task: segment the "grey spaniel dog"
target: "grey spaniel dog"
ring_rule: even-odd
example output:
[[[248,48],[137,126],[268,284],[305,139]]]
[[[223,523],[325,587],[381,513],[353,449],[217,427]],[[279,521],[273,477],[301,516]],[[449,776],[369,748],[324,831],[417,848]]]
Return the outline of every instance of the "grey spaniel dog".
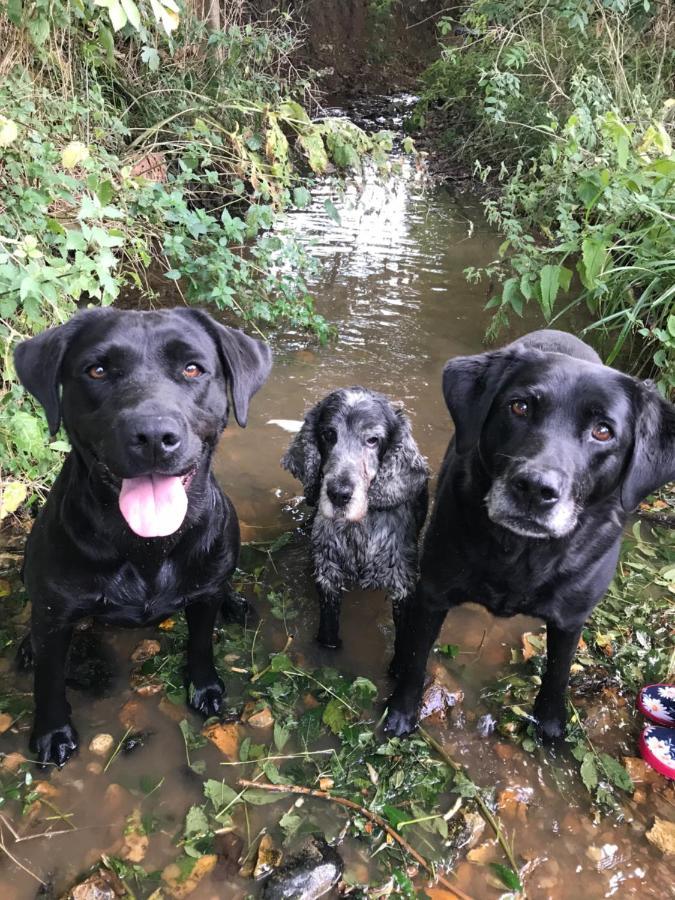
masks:
[[[397,630],[408,598],[414,592],[418,567],[418,536],[427,514],[429,470],[415,443],[408,418],[383,395],[360,387],[333,391],[307,412],[302,426],[282,460],[282,466],[302,482],[307,504],[317,507],[312,524],[312,550],[316,584],[320,602],[320,624],[317,640],[331,649],[340,647],[339,626],[342,593],[348,586],[386,590],[392,600],[394,620]]]

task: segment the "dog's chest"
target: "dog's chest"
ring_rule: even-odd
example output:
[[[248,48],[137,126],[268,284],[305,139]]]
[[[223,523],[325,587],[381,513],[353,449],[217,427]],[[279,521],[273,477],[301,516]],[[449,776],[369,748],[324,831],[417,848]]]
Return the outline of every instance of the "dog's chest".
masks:
[[[165,618],[183,607],[187,599],[184,585],[177,576],[175,563],[169,557],[155,567],[146,571],[130,562],[125,562],[112,574],[103,580],[102,591],[97,603],[96,616],[117,624],[138,625],[149,624]]]

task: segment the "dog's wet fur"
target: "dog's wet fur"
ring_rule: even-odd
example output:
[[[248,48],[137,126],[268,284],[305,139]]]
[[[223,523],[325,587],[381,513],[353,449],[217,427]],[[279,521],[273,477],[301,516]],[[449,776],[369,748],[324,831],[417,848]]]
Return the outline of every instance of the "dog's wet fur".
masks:
[[[303,483],[306,501],[317,508],[312,523],[312,552],[316,585],[320,603],[319,643],[332,648],[340,647],[339,626],[342,595],[349,586],[386,590],[392,601],[395,624],[399,621],[408,598],[413,592],[418,572],[418,536],[426,515],[428,503],[428,468],[415,443],[408,418],[382,394],[358,387],[333,391],[307,412],[302,426],[281,464]]]
[[[535,332],[498,351],[449,360],[443,373],[443,392],[456,428],[441,469],[434,508],[424,540],[420,579],[403,628],[404,640],[397,643],[394,669],[399,673],[384,731],[399,736],[415,729],[428,655],[449,608],[469,601],[481,603],[495,615],[510,616],[521,613],[542,618],[547,624],[547,668],[533,711],[544,739],[562,737],[566,724],[565,695],[572,660],[584,622],[607,589],[617,563],[623,528],[628,515],[647,494],[675,477],[675,409],[650,385],[605,366],[591,348],[571,335],[554,331]]]
[[[235,417],[242,428],[246,424],[250,399],[266,380],[272,363],[269,347],[237,330],[224,327],[198,309],[179,309],[145,313],[96,308],[78,314],[65,324],[18,345],[14,358],[21,383],[43,404],[51,432],[56,434],[62,418],[72,448],[27,541],[23,578],[32,604],[31,639],[35,681],[35,716],[30,745],[41,763],[63,764],[77,747],[78,737],[70,717],[65,688],[66,657],[74,624],[87,616],[118,625],[137,626],[155,623],[185,608],[189,631],[187,663],[190,705],[205,716],[217,715],[223,704],[224,688],[213,664],[212,634],[217,612],[223,603],[242,612],[228,584],[239,553],[239,529],[235,510],[209,470],[217,440],[228,422],[230,394]],[[123,484],[156,483],[169,483],[187,501],[183,519],[173,533],[152,537],[139,536],[121,513]]]

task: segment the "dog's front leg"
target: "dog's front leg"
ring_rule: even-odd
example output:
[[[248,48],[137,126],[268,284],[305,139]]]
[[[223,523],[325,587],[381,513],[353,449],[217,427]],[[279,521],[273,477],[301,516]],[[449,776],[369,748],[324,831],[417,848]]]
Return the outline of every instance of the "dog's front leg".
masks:
[[[448,609],[439,609],[420,585],[407,610],[403,626],[397,635],[395,655],[392,665],[398,675],[397,685],[388,703],[389,711],[384,726],[385,733],[394,736],[401,736],[411,732],[416,728],[418,711],[422,696],[428,655],[440,631]]]
[[[31,629],[31,639],[34,670],[34,693],[35,705],[34,722],[30,740],[30,750],[35,753],[41,765],[53,764],[62,767],[78,747],[78,735],[70,720],[70,707],[66,699],[66,688],[65,684],[67,656],[73,628],[70,624],[55,625],[44,621],[34,612]]]
[[[223,597],[216,595],[214,597],[188,604],[185,611],[188,628],[187,664],[188,678],[188,701],[190,706],[206,718],[219,715],[223,705],[224,695],[224,686],[215,669],[213,653],[213,631],[216,618]]]
[[[392,598],[392,608],[395,632],[394,654],[389,666],[389,674],[394,678],[398,678],[401,673],[401,661],[404,657],[407,634],[406,629],[406,619],[408,611],[413,601],[414,595],[410,595],[406,594],[402,596],[393,593]]]
[[[567,721],[565,698],[570,672],[570,666],[580,638],[581,628],[570,631],[565,631],[548,622],[547,627],[547,668],[542,680],[542,684],[534,705],[534,714],[538,722],[538,728],[544,741],[553,741],[563,737]]]
[[[342,595],[341,591],[329,590],[317,585],[320,607],[320,620],[317,641],[324,646],[333,649],[338,649],[343,645],[339,635]]]

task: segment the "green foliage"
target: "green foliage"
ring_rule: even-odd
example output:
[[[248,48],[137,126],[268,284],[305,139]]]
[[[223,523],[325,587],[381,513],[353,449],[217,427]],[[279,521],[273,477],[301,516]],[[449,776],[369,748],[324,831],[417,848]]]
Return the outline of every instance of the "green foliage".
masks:
[[[636,374],[654,376],[665,393],[675,390],[675,241],[674,210],[675,160],[672,145],[674,100],[666,93],[675,73],[668,5],[604,0],[555,0],[543,7],[533,0],[473,0],[461,17],[459,42],[451,19],[441,20],[442,57],[425,72],[423,96],[415,116],[420,125],[431,119],[443,126],[443,143],[453,155],[499,189],[484,202],[488,218],[505,236],[498,261],[480,270],[466,270],[470,280],[486,277],[502,285],[487,307],[496,311],[491,330],[492,336],[529,302],[538,304],[548,324],[578,307],[587,330],[597,329],[609,349],[605,357],[610,365],[618,358]]]
[[[302,208],[310,201],[311,178],[331,165],[342,172],[359,166],[366,152],[381,163],[392,143],[387,133],[369,136],[346,120],[327,118],[313,123],[299,100],[307,86],[286,61],[296,39],[285,17],[264,27],[231,21],[222,32],[209,32],[204,24],[188,17],[175,32],[173,2],[152,3],[17,4],[11,1],[0,9],[0,32],[13,50],[6,55],[13,63],[0,82],[0,344],[4,361],[0,403],[0,446],[3,480],[22,481],[39,493],[51,482],[68,447],[63,441],[48,442],[42,415],[16,382],[10,360],[15,342],[64,321],[83,305],[108,305],[132,291],[140,299],[206,304],[255,329],[289,323],[325,341],[330,334],[326,321],[316,313],[304,280],[315,262],[279,225],[279,214],[292,204]]]

